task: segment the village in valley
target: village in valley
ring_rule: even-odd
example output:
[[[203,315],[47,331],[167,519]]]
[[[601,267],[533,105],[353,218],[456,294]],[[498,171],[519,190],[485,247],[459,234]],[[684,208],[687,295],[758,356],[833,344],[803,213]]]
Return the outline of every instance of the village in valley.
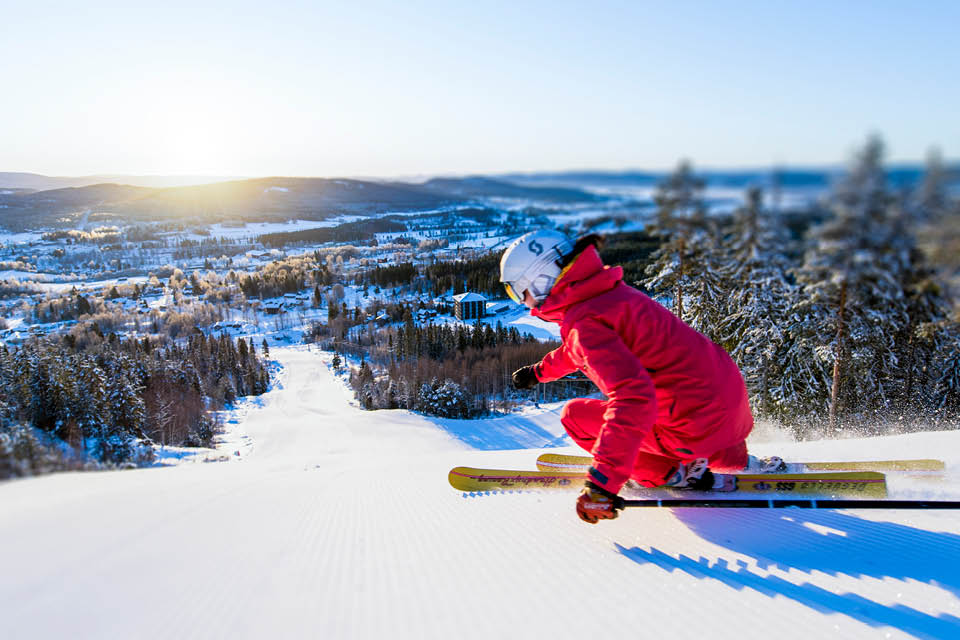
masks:
[[[143,337],[159,331],[171,317],[188,316],[195,319],[188,330],[262,335],[289,342],[310,323],[330,316],[330,306],[364,310],[370,323],[382,324],[390,320],[385,310],[369,311],[375,305],[400,304],[409,309],[419,323],[445,321],[472,321],[508,311],[506,295],[470,291],[440,292],[416,270],[439,261],[470,260],[482,256],[512,236],[498,224],[489,225],[458,218],[456,209],[443,213],[444,232],[406,212],[410,231],[371,234],[358,244],[292,242],[281,250],[264,244],[261,237],[269,233],[297,234],[303,230],[331,227],[330,223],[303,221],[187,227],[181,224],[139,225],[135,227],[102,226],[86,231],[20,233],[0,236],[1,342],[18,346],[37,336],[66,336],[82,317],[121,337]],[[409,270],[390,270],[397,265],[407,265]]]

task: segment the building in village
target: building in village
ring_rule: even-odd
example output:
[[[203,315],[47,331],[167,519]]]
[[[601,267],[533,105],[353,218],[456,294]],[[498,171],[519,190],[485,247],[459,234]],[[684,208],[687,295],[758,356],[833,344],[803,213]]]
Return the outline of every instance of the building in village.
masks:
[[[467,292],[453,297],[454,303],[454,315],[458,320],[463,321],[485,317],[487,299],[482,295],[477,293]]]
[[[271,301],[263,304],[263,310],[266,314],[273,315],[279,314],[283,309],[283,302],[277,301]]]

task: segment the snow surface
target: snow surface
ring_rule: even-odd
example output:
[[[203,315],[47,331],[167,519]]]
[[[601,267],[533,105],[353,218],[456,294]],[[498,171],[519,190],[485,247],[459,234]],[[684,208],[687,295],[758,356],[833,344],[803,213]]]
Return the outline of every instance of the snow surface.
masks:
[[[199,240],[206,237],[238,240],[273,233],[293,232],[319,228],[327,228],[354,221],[364,219],[364,216],[348,215],[343,215],[319,221],[294,219],[286,222],[255,222],[236,224],[232,225],[219,223],[202,227],[209,233],[208,237],[195,234],[187,234],[186,237]],[[272,187],[267,189],[279,190],[284,188],[278,187]]]
[[[42,231],[21,232],[17,233],[0,230],[0,245],[5,244],[9,245],[18,244],[22,244],[39,242],[42,238]]]
[[[610,522],[587,526],[573,515],[574,494],[524,493],[465,498],[447,485],[447,470],[456,465],[532,468],[541,451],[574,452],[559,425],[559,404],[484,421],[438,420],[402,411],[361,412],[340,378],[330,373],[329,354],[294,347],[272,349],[272,356],[283,368],[271,392],[235,410],[221,451],[172,459],[159,468],[118,472],[61,474],[0,484],[0,616],[3,638],[254,638],[710,638],[960,638],[960,515],[955,512],[635,509]],[[960,466],[960,433],[950,432],[804,443],[785,442],[775,430],[761,429],[750,447],[758,454],[780,453],[795,459],[831,458],[946,457],[950,479]],[[954,482],[893,479],[893,497],[959,498]],[[199,464],[217,453],[231,462]]]

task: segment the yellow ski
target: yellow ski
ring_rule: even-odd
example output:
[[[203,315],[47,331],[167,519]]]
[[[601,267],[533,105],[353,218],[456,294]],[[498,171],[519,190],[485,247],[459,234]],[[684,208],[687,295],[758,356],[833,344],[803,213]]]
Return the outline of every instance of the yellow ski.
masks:
[[[902,460],[856,461],[810,462],[788,463],[788,470],[797,472],[808,471],[913,471],[942,472],[945,468],[944,461],[933,459],[904,459]],[[539,456],[537,460],[537,466],[539,470],[544,471],[585,472],[592,462],[592,458],[587,456],[567,455],[546,453]]]
[[[806,495],[811,494],[841,496],[885,497],[887,493],[884,473],[873,471],[836,471],[832,472],[752,474],[733,474],[737,479],[737,488],[734,493],[756,493],[799,494]]]
[[[581,488],[586,477],[585,471],[568,473],[560,472],[528,471],[517,471],[493,469],[481,469],[466,467],[456,467],[449,472],[448,477],[451,486],[460,490],[470,492],[497,491],[517,489],[554,489],[569,490]]]
[[[737,480],[737,488],[733,493],[753,493],[793,495],[820,495],[882,497],[886,496],[885,474],[869,471],[850,471],[776,474],[732,474]],[[449,472],[448,480],[455,489],[467,492],[518,490],[578,490],[586,478],[585,472],[501,470],[497,469],[481,469],[466,467],[456,467]],[[670,490],[666,486],[655,491]]]

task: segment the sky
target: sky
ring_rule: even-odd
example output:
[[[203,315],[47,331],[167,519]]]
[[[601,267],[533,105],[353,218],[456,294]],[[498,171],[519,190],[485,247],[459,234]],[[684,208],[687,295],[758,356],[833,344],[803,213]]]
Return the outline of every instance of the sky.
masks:
[[[871,133],[883,135],[892,162],[920,162],[934,146],[948,158],[960,157],[960,48],[951,42],[960,19],[960,2],[813,1],[644,2],[488,1],[226,2],[61,2],[0,0],[0,170],[60,175],[116,174],[169,175],[414,177],[424,175],[584,169],[668,169],[685,157],[703,168],[842,164]]]

